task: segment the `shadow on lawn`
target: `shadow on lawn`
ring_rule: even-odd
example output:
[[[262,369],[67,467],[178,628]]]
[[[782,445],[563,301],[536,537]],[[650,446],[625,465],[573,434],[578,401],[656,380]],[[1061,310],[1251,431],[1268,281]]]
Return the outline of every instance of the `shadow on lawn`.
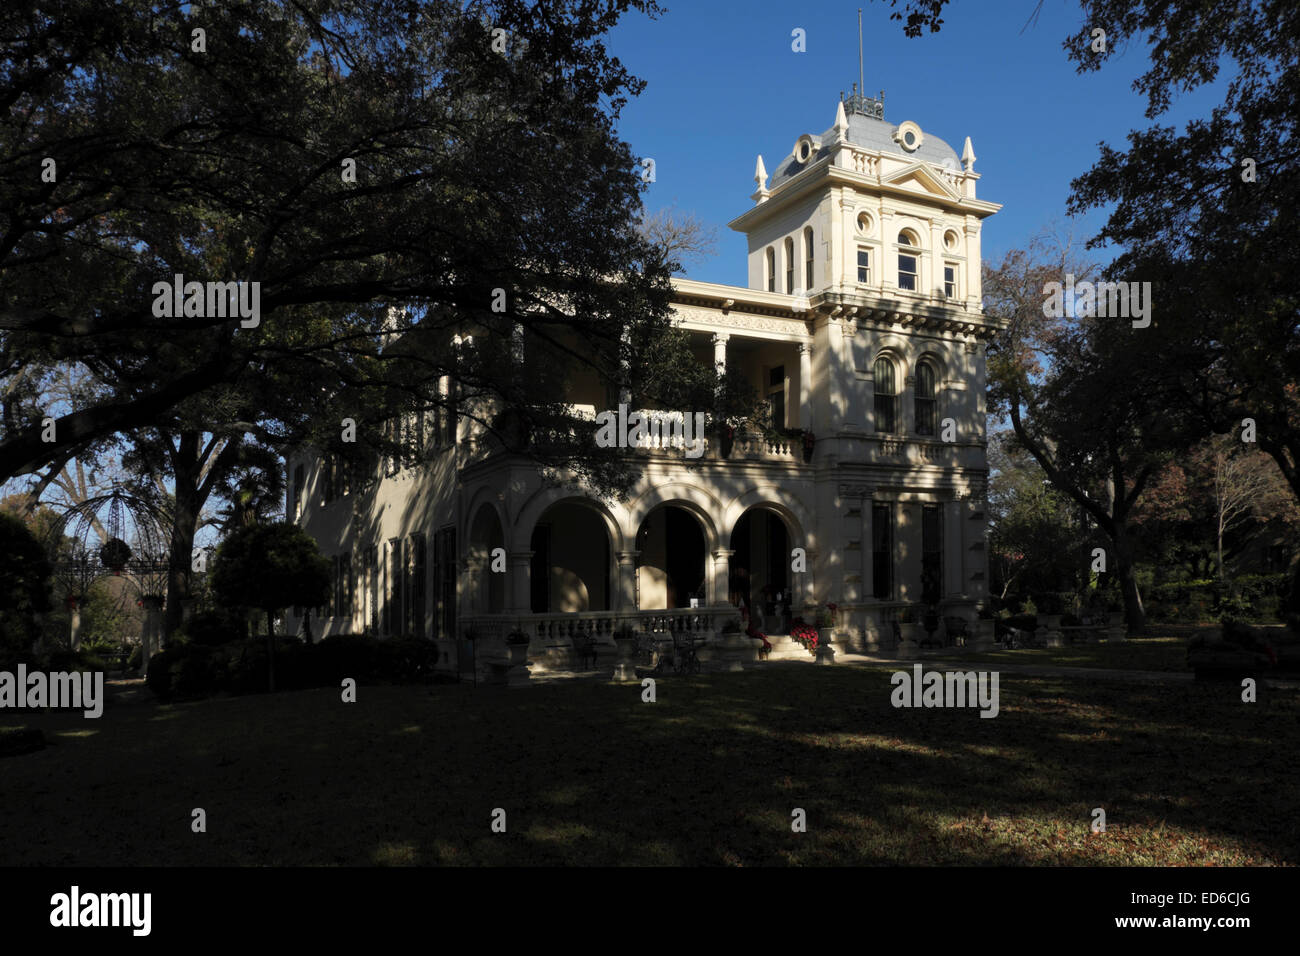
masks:
[[[659,683],[657,703],[641,703],[639,687],[587,682],[516,690],[365,687],[356,705],[342,705],[333,690],[111,710],[94,738],[60,737],[59,730],[85,730],[76,718],[44,714],[42,724],[55,747],[5,763],[4,817],[27,841],[9,863],[420,864],[1164,864],[1300,862],[1294,817],[1297,771],[1283,742],[1297,740],[1300,712],[1295,696],[1242,705],[1237,688],[1003,679],[999,717],[981,720],[977,710],[893,709],[887,671],[861,668],[776,668]],[[201,806],[208,812],[209,833],[189,832],[190,809]],[[1094,806],[1107,812],[1107,833],[1088,833]],[[507,833],[489,831],[493,808],[506,810]],[[791,810],[807,811],[808,832],[791,832]]]

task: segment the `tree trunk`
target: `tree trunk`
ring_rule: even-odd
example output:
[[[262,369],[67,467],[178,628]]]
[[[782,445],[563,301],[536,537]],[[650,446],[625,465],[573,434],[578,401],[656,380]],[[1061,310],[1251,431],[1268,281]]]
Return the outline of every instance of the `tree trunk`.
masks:
[[[1129,635],[1135,635],[1145,633],[1146,616],[1136,578],[1135,569],[1130,546],[1124,533],[1121,529],[1114,537],[1116,553],[1116,569],[1119,579],[1125,607],[1125,616]]]
[[[267,635],[268,665],[268,688],[270,692],[274,692],[275,688],[274,648],[274,633],[273,612],[269,610],[266,613],[268,626]]]
[[[169,640],[182,623],[184,610],[192,597],[192,554],[199,518],[203,503],[200,498],[201,464],[197,459],[201,437],[197,432],[187,431],[181,434],[178,453],[172,456],[174,484],[174,512],[171,533],[165,616],[163,625],[164,639]]]

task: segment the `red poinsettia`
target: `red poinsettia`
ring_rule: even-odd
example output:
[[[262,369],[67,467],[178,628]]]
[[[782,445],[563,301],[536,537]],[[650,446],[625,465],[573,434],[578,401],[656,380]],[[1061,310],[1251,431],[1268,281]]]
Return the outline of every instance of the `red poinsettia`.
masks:
[[[771,650],[772,646],[770,642],[766,639],[766,635],[762,632],[758,631],[751,625],[746,630],[746,634],[751,638],[763,641],[762,653],[765,654]]]

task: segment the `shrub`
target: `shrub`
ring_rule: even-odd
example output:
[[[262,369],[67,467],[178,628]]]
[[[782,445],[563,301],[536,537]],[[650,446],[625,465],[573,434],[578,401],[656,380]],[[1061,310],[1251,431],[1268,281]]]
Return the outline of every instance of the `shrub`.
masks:
[[[241,613],[227,609],[196,613],[180,630],[180,634],[196,645],[216,646],[247,639],[248,635],[248,619]]]
[[[6,666],[19,661],[31,661],[31,644],[40,636],[41,630],[36,615],[51,608],[49,592],[53,569],[42,546],[22,520],[6,512],[0,512],[0,665]]]
[[[434,642],[412,638],[381,640],[355,635],[338,635],[313,645],[294,639],[281,639],[275,651],[276,685],[279,690],[338,686],[344,678],[387,681],[397,683],[435,681],[438,649]],[[264,639],[256,638],[215,646],[196,644],[170,646],[151,659],[146,685],[161,700],[206,696],[225,691],[234,694],[259,693],[267,690],[267,651]]]
[[[374,657],[375,669],[374,676],[381,680],[397,683],[416,683],[425,682],[432,679],[438,656],[436,645],[429,641],[408,638],[381,641],[376,644]]]
[[[1036,604],[1037,608],[1037,613],[1054,616],[1063,614],[1064,605],[1060,595],[1054,592],[1046,592],[1037,596]]]
[[[369,679],[375,675],[377,648],[381,641],[365,636],[343,634],[329,637],[313,646],[316,650],[316,667],[317,679],[324,685],[336,685],[344,678],[353,678],[359,681]]]
[[[172,691],[172,679],[171,666],[183,651],[184,645],[176,645],[162,650],[150,657],[145,680],[147,688],[160,700],[166,701],[171,699]]]
[[[197,644],[177,646],[170,664],[170,692],[174,698],[209,696],[220,684],[219,672],[224,669],[224,660],[215,648]]]

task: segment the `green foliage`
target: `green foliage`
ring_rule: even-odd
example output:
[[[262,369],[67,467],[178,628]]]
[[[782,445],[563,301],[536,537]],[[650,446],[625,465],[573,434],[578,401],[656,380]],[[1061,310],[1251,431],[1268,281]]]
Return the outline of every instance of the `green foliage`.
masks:
[[[14,515],[0,511],[0,664],[6,665],[19,660],[30,659],[31,645],[41,635],[36,615],[49,610],[52,567],[41,544],[22,521]]]
[[[337,688],[346,677],[364,682],[403,683],[426,683],[436,680],[437,645],[430,641],[408,638],[380,640],[354,635],[336,635],[312,645],[292,638],[280,641],[275,652],[276,688],[283,690],[329,687]],[[267,653],[265,640],[255,639],[210,646],[199,644],[173,645],[152,657],[146,682],[150,690],[161,700],[189,699],[221,693],[242,694],[266,692]]]
[[[208,646],[218,646],[223,644],[248,639],[248,623],[246,615],[238,611],[223,609],[209,611],[196,612],[182,628],[180,635],[193,643]]]
[[[211,586],[216,599],[227,608],[257,608],[269,614],[291,606],[315,607],[327,602],[331,583],[329,561],[321,555],[315,541],[298,526],[289,524],[251,525],[233,532],[219,547],[211,574]]]
[[[638,230],[644,189],[634,151],[617,136],[618,113],[644,86],[606,48],[606,37],[630,9],[657,16],[654,0],[553,0],[540,8],[511,2],[477,5],[379,0],[217,4],[203,8],[208,54],[190,52],[190,22],[139,2],[15,0],[0,7],[0,32],[21,39],[0,51],[11,106],[0,117],[0,153],[32,159],[8,164],[0,175],[0,205],[10,226],[0,265],[8,300],[0,315],[0,370],[0,385],[7,427],[0,441],[0,480],[90,440],[165,421],[240,442],[245,435],[338,445],[338,420],[355,416],[362,446],[396,445],[381,429],[397,410],[448,411],[436,385],[444,374],[457,378],[461,413],[499,401],[546,438],[528,449],[551,464],[569,463],[603,485],[627,484],[634,469],[627,455],[600,454],[580,420],[562,411],[574,373],[624,385],[622,367],[651,365],[635,349],[668,330],[672,255]],[[153,283],[179,273],[189,280],[252,280],[262,283],[259,326],[201,315],[159,320],[150,313]],[[41,372],[71,361],[93,365],[104,392],[58,421],[57,443],[40,442]],[[218,479],[234,497],[226,519],[237,525],[272,496],[233,477]],[[681,395],[678,367],[643,376],[649,391]],[[501,361],[519,327],[526,333],[525,370]],[[406,310],[399,341],[386,336],[390,305]],[[57,182],[41,182],[38,158],[58,159]],[[505,54],[491,50],[494,27],[511,38]],[[490,309],[497,288],[508,290],[504,314]],[[472,329],[473,345],[452,346],[453,332]],[[355,182],[343,177],[343,158],[355,160]],[[266,401],[239,402],[242,391]]]

